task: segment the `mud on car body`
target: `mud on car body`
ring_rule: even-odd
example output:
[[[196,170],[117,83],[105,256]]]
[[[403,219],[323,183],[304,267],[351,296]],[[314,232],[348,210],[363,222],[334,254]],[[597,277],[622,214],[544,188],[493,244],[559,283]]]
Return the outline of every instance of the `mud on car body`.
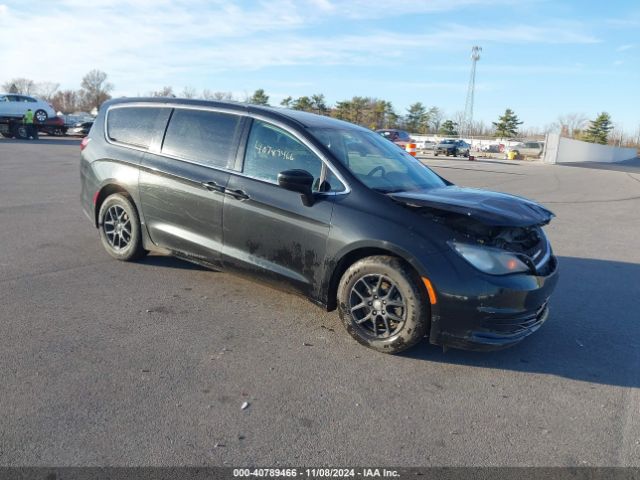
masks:
[[[557,280],[557,263],[542,227],[552,219],[552,213],[534,202],[516,196],[457,187],[379,135],[349,123],[303,112],[223,102],[144,98],[115,100],[105,103],[81,149],[82,207],[93,223],[107,252],[118,260],[137,260],[152,250],[160,250],[202,265],[244,274],[302,295],[328,310],[336,309],[348,332],[359,342],[380,352],[395,353],[411,347],[425,337],[435,345],[490,350],[515,344],[541,326],[548,316],[548,301]]]

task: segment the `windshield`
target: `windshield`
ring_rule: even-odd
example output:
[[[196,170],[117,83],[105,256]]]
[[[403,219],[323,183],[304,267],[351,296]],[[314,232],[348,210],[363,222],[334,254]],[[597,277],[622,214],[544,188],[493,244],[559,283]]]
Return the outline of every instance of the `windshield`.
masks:
[[[419,161],[405,152],[397,146],[376,133],[364,130],[354,129],[335,129],[311,128],[310,132],[333,153],[336,158],[344,165],[363,183],[370,188],[385,193],[425,189],[445,186],[444,181]]]

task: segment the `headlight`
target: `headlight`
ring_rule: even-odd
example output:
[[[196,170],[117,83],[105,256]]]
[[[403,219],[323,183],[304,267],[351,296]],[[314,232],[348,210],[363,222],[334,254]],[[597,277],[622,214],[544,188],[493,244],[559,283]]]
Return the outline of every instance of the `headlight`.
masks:
[[[488,274],[499,275],[529,271],[531,269],[514,254],[509,252],[492,248],[475,245],[453,242],[448,242],[451,247],[468,262],[477,269]]]

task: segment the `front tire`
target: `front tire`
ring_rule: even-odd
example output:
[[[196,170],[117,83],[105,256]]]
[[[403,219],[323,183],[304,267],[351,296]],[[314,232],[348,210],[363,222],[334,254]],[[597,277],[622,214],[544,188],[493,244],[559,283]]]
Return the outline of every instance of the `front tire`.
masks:
[[[141,227],[137,211],[130,199],[120,193],[110,195],[101,205],[98,218],[100,237],[105,250],[113,257],[122,261],[132,261],[144,257],[148,252],[143,248],[142,243]]]
[[[337,291],[338,309],[339,315],[348,333],[356,340],[363,345],[383,353],[395,354],[412,347],[424,338],[428,330],[430,314],[428,299],[417,274],[397,257],[385,256],[372,256],[360,260],[349,267],[342,277]]]

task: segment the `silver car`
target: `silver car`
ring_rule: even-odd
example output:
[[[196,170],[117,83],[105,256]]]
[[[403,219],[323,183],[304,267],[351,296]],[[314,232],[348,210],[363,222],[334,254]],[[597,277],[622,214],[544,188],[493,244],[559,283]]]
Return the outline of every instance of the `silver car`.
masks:
[[[38,123],[43,123],[49,118],[54,118],[56,115],[54,107],[45,101],[26,95],[7,93],[9,94],[0,93],[0,117],[7,117],[22,118],[29,108],[34,112],[34,118]]]
[[[530,141],[526,142],[523,142],[509,147],[505,149],[505,158],[508,158],[508,152],[515,150],[523,157],[537,158],[541,156],[544,150],[544,142],[538,141]]]

